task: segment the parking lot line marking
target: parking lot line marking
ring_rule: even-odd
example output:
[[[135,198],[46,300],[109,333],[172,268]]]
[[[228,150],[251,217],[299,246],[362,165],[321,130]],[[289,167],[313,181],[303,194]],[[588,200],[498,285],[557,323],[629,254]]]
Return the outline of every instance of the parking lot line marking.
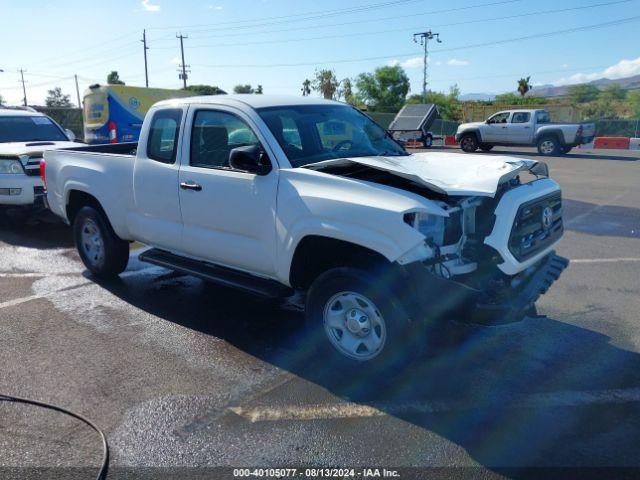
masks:
[[[367,404],[345,403],[306,405],[288,405],[277,407],[230,407],[230,411],[253,423],[260,422],[289,420],[300,421],[325,420],[351,418],[368,418],[389,415],[408,415],[459,412],[458,411],[485,409],[514,409],[537,408],[572,407],[640,402],[640,388],[587,391],[571,391],[546,393],[518,396],[511,398],[500,398],[500,402],[479,403],[465,402],[457,400],[447,401],[376,404]]]
[[[572,263],[582,264],[599,263],[623,263],[636,262],[640,262],[640,258],[636,257],[632,257],[630,258],[605,258],[583,259],[573,259],[569,261]]]

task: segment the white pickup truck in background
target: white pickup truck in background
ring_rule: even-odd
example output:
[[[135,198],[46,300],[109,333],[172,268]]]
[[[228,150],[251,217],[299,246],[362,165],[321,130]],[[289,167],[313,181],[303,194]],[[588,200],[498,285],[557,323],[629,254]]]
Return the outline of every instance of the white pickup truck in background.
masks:
[[[545,110],[519,110],[514,110],[498,112],[484,122],[464,123],[459,126],[455,137],[464,151],[470,153],[475,152],[478,148],[484,151],[489,151],[495,146],[536,146],[540,155],[551,156],[568,153],[573,147],[592,142],[595,136],[595,124],[591,123],[569,124],[551,122],[550,114]]]
[[[40,177],[40,162],[43,157],[43,152],[47,150],[79,146],[72,142],[75,138],[72,132],[64,130],[48,116],[30,109],[12,109],[0,107],[0,208],[29,208],[43,206],[44,187]]]
[[[73,226],[78,251],[87,268],[98,277],[116,276],[127,267],[130,241],[139,241],[152,247],[139,255],[141,260],[264,296],[287,296],[298,290],[306,295],[306,316],[309,334],[299,348],[318,348],[341,363],[391,365],[428,340],[429,332],[445,328],[444,316],[487,322],[513,321],[523,317],[569,263],[552,250],[563,234],[561,190],[542,162],[503,156],[463,156],[447,153],[408,154],[386,131],[352,106],[318,99],[256,95],[180,98],[158,103],[146,114],[139,144],[105,145],[46,153],[44,170],[49,208]]]

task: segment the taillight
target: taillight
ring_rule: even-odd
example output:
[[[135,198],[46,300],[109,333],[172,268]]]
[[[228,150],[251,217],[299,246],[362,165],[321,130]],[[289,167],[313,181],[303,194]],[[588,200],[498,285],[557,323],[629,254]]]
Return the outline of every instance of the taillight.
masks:
[[[118,141],[117,134],[117,130],[115,122],[112,121],[108,123],[109,137],[109,142],[112,143],[117,143]]]
[[[47,188],[46,179],[46,163],[44,159],[43,158],[40,162],[39,167],[39,171],[41,179],[44,185],[45,189]]]

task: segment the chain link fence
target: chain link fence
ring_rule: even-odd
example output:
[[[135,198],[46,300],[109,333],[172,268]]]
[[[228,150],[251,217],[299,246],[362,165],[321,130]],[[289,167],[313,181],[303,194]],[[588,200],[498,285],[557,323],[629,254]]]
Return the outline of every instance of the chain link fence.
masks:
[[[626,119],[606,119],[602,120],[590,120],[596,124],[596,137],[624,137],[639,138],[640,132],[640,119],[624,120]]]

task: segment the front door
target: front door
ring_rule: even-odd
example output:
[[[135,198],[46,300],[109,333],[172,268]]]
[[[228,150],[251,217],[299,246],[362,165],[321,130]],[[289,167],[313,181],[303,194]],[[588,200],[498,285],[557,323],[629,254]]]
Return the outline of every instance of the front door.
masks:
[[[506,139],[507,125],[510,113],[508,112],[502,112],[496,114],[488,119],[486,124],[481,132],[483,141],[490,143],[494,142],[497,143],[501,143]]]
[[[225,107],[208,108],[204,107],[189,110],[188,130],[189,139],[183,147],[182,165],[179,173],[180,202],[184,227],[182,249],[185,254],[221,265],[227,266],[270,277],[275,277],[275,216],[278,176],[278,169],[274,167],[269,174],[262,176],[230,168],[229,159],[231,150],[237,147],[262,144],[250,122],[241,112]]]

